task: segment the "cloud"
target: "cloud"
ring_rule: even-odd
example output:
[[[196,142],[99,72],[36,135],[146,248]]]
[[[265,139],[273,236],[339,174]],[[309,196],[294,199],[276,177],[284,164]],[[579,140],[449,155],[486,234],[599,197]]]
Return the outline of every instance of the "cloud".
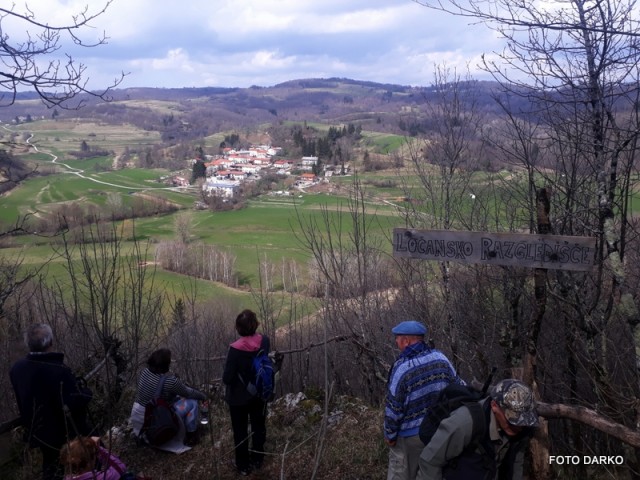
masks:
[[[297,78],[340,76],[363,80],[415,85],[431,83],[433,64],[445,62],[458,69],[476,63],[481,54],[495,49],[498,44],[490,31],[479,26],[469,26],[466,20],[430,10],[409,0],[234,0],[114,0],[103,14],[92,22],[94,28],[84,33],[93,39],[104,31],[109,38],[107,45],[85,50],[67,42],[61,51],[70,53],[85,64],[92,84],[107,83],[121,71],[131,72],[122,86],[156,86],[161,87],[270,85]],[[28,5],[51,21],[68,21],[71,15],[83,10],[87,0],[32,0]],[[103,4],[92,2],[90,9],[99,10]]]

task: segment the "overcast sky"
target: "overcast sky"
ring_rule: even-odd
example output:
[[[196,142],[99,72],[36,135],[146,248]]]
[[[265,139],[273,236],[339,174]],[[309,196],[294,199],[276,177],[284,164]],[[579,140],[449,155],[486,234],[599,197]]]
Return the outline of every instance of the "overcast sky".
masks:
[[[483,78],[477,67],[480,55],[501,49],[493,33],[482,26],[469,26],[467,20],[432,11],[409,0],[114,0],[105,13],[91,23],[95,30],[84,33],[84,38],[92,40],[103,31],[109,37],[108,44],[92,49],[64,48],[86,65],[91,87],[100,89],[122,71],[129,73],[120,87],[192,87],[215,86],[230,87],[269,86],[292,79],[340,77],[405,85],[429,85],[433,80],[434,65],[443,63],[464,73],[468,65],[475,78]],[[70,14],[79,12],[88,2],[94,10],[100,4],[100,0],[26,0],[29,7],[51,25],[69,24]],[[3,29],[16,28],[4,22]],[[24,3],[16,2],[18,11]]]

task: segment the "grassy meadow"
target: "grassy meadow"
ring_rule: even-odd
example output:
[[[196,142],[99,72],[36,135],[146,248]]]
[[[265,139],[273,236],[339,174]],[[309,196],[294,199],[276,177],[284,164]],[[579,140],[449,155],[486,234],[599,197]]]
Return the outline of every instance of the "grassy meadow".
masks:
[[[113,125],[97,122],[92,122],[78,119],[77,121],[71,120],[41,120],[20,125],[10,128],[21,133],[30,133],[34,135],[30,142],[39,149],[55,155],[62,155],[66,152],[80,150],[81,142],[85,141],[92,146],[106,150],[113,150],[117,154],[122,153],[126,147],[133,148],[153,145],[159,142],[160,136],[158,132],[147,131],[131,125]]]
[[[353,177],[334,176],[322,193],[299,192],[293,197],[265,195],[245,201],[245,208],[225,212],[195,211],[192,207],[199,194],[195,189],[172,189],[160,183],[160,178],[170,173],[166,170],[130,168],[119,170],[109,170],[114,158],[107,156],[78,161],[64,152],[77,150],[83,140],[102,149],[113,150],[126,145],[143,145],[157,140],[153,134],[127,126],[104,126],[97,123],[59,122],[46,120],[12,127],[22,139],[30,137],[25,132],[34,134],[30,141],[38,146],[39,152],[27,151],[22,156],[47,175],[30,177],[0,199],[0,224],[13,225],[19,217],[30,216],[31,225],[66,205],[75,203],[85,209],[92,205],[95,211],[108,213],[114,209],[127,209],[137,202],[152,198],[162,198],[179,209],[177,213],[162,214],[125,221],[126,238],[134,235],[141,242],[149,244],[148,261],[153,261],[155,244],[176,239],[176,217],[186,211],[191,217],[190,242],[214,245],[234,255],[241,289],[234,290],[203,280],[196,280],[159,269],[155,272],[159,284],[168,292],[181,292],[186,284],[197,285],[198,298],[223,297],[237,304],[251,304],[252,298],[247,290],[258,287],[260,262],[266,260],[276,265],[282,265],[283,261],[296,261],[302,279],[306,279],[311,254],[300,241],[303,225],[331,225],[334,231],[340,230],[345,239],[353,232],[349,210],[350,193],[353,189]],[[405,207],[412,192],[425,192],[420,180],[406,168],[358,174],[358,181],[365,191],[364,200],[372,239],[391,252],[390,235],[393,228],[404,225],[398,209]],[[64,267],[55,252],[62,238],[30,234],[4,240],[3,254],[9,256],[24,255],[24,267],[47,263],[51,278],[64,275]],[[367,142],[376,142],[379,148],[399,149],[402,145],[402,137],[363,132]],[[495,174],[476,172],[472,181],[473,191],[479,191],[493,179],[510,180],[513,175],[506,171]],[[493,215],[502,216],[498,193],[492,202],[486,202]],[[473,216],[474,201],[469,195],[459,207]],[[640,211],[640,196],[632,197],[632,212]],[[417,206],[429,213],[434,205],[425,203]],[[214,135],[208,139],[213,145],[222,137]],[[131,248],[131,242],[124,242],[124,252]],[[51,154],[59,157],[54,165]]]
[[[327,221],[334,225],[339,225],[343,235],[349,235],[353,229],[348,211],[351,178],[341,178],[331,193],[306,193],[285,197],[264,195],[247,201],[245,208],[222,212],[196,211],[191,208],[198,192],[168,188],[158,181],[170,172],[162,169],[136,169],[110,170],[113,158],[104,156],[79,161],[65,152],[78,150],[83,140],[102,149],[112,149],[125,144],[137,145],[152,140],[147,134],[123,125],[118,129],[110,125],[104,133],[98,124],[81,125],[70,122],[64,123],[44,120],[12,128],[35,134],[29,141],[38,147],[38,152],[31,150],[22,157],[47,175],[30,177],[2,198],[0,205],[0,223],[11,226],[19,217],[30,215],[31,225],[65,205],[76,204],[85,209],[93,205],[96,211],[107,212],[114,208],[127,209],[133,202],[153,197],[166,199],[178,208],[179,212],[125,220],[125,237],[135,234],[138,241],[149,245],[147,262],[153,260],[155,244],[176,239],[176,216],[188,211],[191,218],[190,243],[212,244],[234,255],[241,288],[237,291],[209,281],[194,279],[156,268],[156,285],[174,295],[196,290],[198,299],[223,298],[234,306],[255,305],[250,290],[259,286],[259,263],[265,259],[276,265],[291,261],[298,263],[301,278],[305,280],[311,255],[299,241],[301,224],[322,224]],[[39,233],[13,237],[11,246],[2,250],[7,257],[22,255],[24,268],[47,264],[47,275],[51,282],[64,278],[66,272],[63,260],[56,252],[62,241],[62,237],[48,237]],[[388,239],[395,221],[395,209],[372,196],[365,201],[370,215],[377,217],[370,232],[391,248]],[[297,302],[313,308],[313,299],[297,298]],[[123,255],[128,255],[133,245],[126,240],[123,244]],[[219,141],[218,136],[211,136],[213,143]],[[379,189],[379,195],[386,196],[384,189]],[[54,164],[52,154],[59,157]]]

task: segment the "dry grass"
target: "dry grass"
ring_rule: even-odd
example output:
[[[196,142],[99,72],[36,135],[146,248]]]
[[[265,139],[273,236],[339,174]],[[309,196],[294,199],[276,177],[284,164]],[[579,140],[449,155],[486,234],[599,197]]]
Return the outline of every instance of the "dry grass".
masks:
[[[84,140],[94,148],[112,150],[121,153],[126,146],[133,147],[140,145],[146,146],[158,143],[160,139],[160,133],[147,131],[130,124],[120,124],[114,125],[91,121],[57,120],[42,120],[37,122],[22,125],[14,128],[17,132],[26,131],[34,134],[34,141],[39,149],[47,151],[76,151],[80,149],[80,144]]]
[[[331,407],[326,435],[324,439],[325,450],[318,467],[316,479],[374,480],[386,478],[387,451],[382,438],[382,411],[365,405],[356,399],[341,396]],[[226,405],[219,403],[211,411],[212,415],[200,443],[190,451],[180,455],[161,452],[146,446],[137,446],[129,436],[114,442],[114,449],[120,453],[120,458],[136,471],[140,471],[155,480],[162,479],[196,480],[200,479],[219,480],[239,478],[231,464],[233,457],[233,442],[230,422]],[[323,419],[322,406],[319,402],[307,399],[294,406],[287,406],[285,399],[279,399],[271,405],[267,425],[267,455],[263,468],[249,477],[256,479],[310,479],[314,468],[318,441]]]
[[[110,443],[113,450],[132,470],[154,480],[223,480],[240,478],[230,464],[233,457],[233,443],[230,421],[226,404],[219,402],[211,408],[210,424],[203,426],[203,435],[199,444],[189,451],[179,455],[160,451],[145,445],[140,445],[123,429],[109,440],[108,436],[104,438],[105,443]],[[316,480],[382,480],[386,478],[387,450],[382,439],[382,409],[369,406],[352,397],[337,397],[330,407],[324,443],[324,451],[317,469]],[[310,398],[288,406],[286,398],[280,398],[271,404],[267,425],[267,438],[265,463],[262,469],[251,474],[250,479],[274,480],[279,479],[295,480],[312,478],[318,448],[319,434],[323,425],[322,403]],[[29,480],[37,478],[39,459],[36,450],[25,457],[26,464],[12,475],[2,471],[3,480],[11,478]]]

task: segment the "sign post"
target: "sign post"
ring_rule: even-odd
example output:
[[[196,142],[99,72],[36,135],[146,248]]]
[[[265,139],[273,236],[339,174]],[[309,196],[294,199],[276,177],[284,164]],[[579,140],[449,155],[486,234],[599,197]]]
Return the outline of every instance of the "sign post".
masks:
[[[565,270],[570,271],[589,271],[594,267],[596,239],[592,237],[560,236],[556,235],[501,233],[441,230],[422,230],[395,228],[393,232],[393,256],[438,261],[449,261],[465,263]]]

